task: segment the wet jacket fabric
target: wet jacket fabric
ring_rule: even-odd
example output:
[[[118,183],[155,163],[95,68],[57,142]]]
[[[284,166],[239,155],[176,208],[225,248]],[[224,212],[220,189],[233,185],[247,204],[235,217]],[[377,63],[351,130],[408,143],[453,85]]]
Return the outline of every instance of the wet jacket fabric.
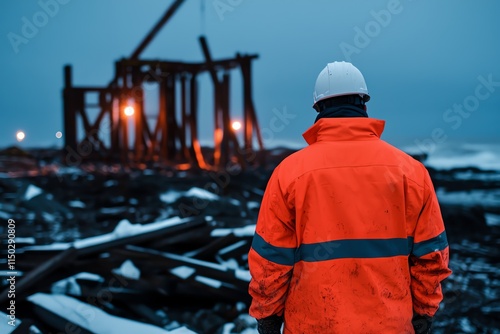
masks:
[[[434,316],[442,297],[440,281],[452,273],[448,268],[448,245],[439,206],[428,172],[421,163],[380,139],[384,126],[384,121],[368,118],[321,118],[303,134],[309,146],[286,158],[274,171],[269,181],[264,195],[248,260],[252,278],[248,289],[253,299],[249,313],[258,320],[273,315],[284,315],[284,333],[398,333],[414,333],[411,321],[413,313]]]

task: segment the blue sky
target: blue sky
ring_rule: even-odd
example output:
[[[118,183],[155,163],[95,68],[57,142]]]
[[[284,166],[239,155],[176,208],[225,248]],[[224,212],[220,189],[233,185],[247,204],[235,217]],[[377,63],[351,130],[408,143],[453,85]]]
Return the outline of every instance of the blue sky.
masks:
[[[198,61],[203,59],[197,37],[206,34],[213,58],[233,57],[236,52],[260,54],[253,67],[254,100],[261,127],[267,129],[278,111],[293,115],[283,129],[266,137],[266,145],[273,146],[286,142],[304,144],[300,135],[313,123],[316,113],[311,107],[314,83],[317,75],[327,62],[335,60],[350,60],[363,72],[372,98],[368,105],[369,116],[387,121],[383,138],[396,146],[416,145],[424,149],[455,142],[500,142],[500,19],[500,2],[493,0],[472,1],[390,0],[339,1],[325,0],[308,1],[304,0],[187,0],[143,54],[141,58]],[[62,109],[63,65],[73,64],[75,85],[105,86],[112,77],[114,61],[130,54],[172,1],[140,0],[5,0],[0,2],[0,74],[1,80],[0,118],[0,147],[16,144],[15,133],[22,128],[27,135],[20,147],[63,145],[54,135],[62,128]],[[201,124],[207,125],[200,129],[202,139],[210,140],[212,136],[212,105],[209,98],[211,90],[207,76],[201,82]],[[237,93],[232,102],[234,118],[238,117],[241,107]],[[28,20],[32,25],[37,19],[40,26],[37,31],[22,31]],[[52,12],[44,16],[39,13],[50,4]],[[233,80],[238,90],[239,73],[235,73]],[[16,36],[24,38],[21,44]]]

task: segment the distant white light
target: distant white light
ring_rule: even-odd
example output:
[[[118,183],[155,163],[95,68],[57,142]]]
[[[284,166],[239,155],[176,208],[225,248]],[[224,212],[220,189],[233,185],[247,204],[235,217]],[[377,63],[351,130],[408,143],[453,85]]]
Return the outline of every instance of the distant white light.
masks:
[[[135,109],[131,106],[126,106],[124,110],[124,114],[129,117],[134,115],[135,111]]]
[[[22,131],[18,131],[16,134],[17,141],[20,142],[24,140],[25,138],[25,133]]]
[[[60,131],[56,132],[55,136],[57,136],[55,137],[59,139],[62,138],[62,133],[63,132]]]
[[[231,124],[232,129],[236,131],[241,129],[242,125],[241,122],[237,121],[232,122],[232,126]]]

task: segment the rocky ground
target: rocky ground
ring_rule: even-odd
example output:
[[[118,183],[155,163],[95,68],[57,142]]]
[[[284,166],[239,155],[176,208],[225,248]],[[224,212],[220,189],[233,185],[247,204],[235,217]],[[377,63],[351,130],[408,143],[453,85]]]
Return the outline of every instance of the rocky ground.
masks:
[[[434,333],[500,333],[500,173],[493,171],[483,171],[476,168],[462,168],[444,171],[430,170],[440,203],[450,245],[450,264],[453,274],[444,283],[445,299],[437,316],[434,328]]]

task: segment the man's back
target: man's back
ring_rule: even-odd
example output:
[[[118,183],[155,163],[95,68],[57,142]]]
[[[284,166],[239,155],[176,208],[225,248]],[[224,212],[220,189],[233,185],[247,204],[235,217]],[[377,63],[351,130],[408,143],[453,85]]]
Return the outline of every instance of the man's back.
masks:
[[[439,209],[429,176],[424,166],[407,155],[379,139],[385,123],[371,118],[335,118],[320,120],[304,134],[310,146],[286,158],[275,171],[269,182],[260,212],[255,236],[249,256],[250,269],[253,277],[250,288],[253,299],[250,313],[257,318],[284,314],[286,333],[413,333],[412,318],[413,312],[433,316],[442,297],[439,282],[450,274],[447,268],[447,244]]]

